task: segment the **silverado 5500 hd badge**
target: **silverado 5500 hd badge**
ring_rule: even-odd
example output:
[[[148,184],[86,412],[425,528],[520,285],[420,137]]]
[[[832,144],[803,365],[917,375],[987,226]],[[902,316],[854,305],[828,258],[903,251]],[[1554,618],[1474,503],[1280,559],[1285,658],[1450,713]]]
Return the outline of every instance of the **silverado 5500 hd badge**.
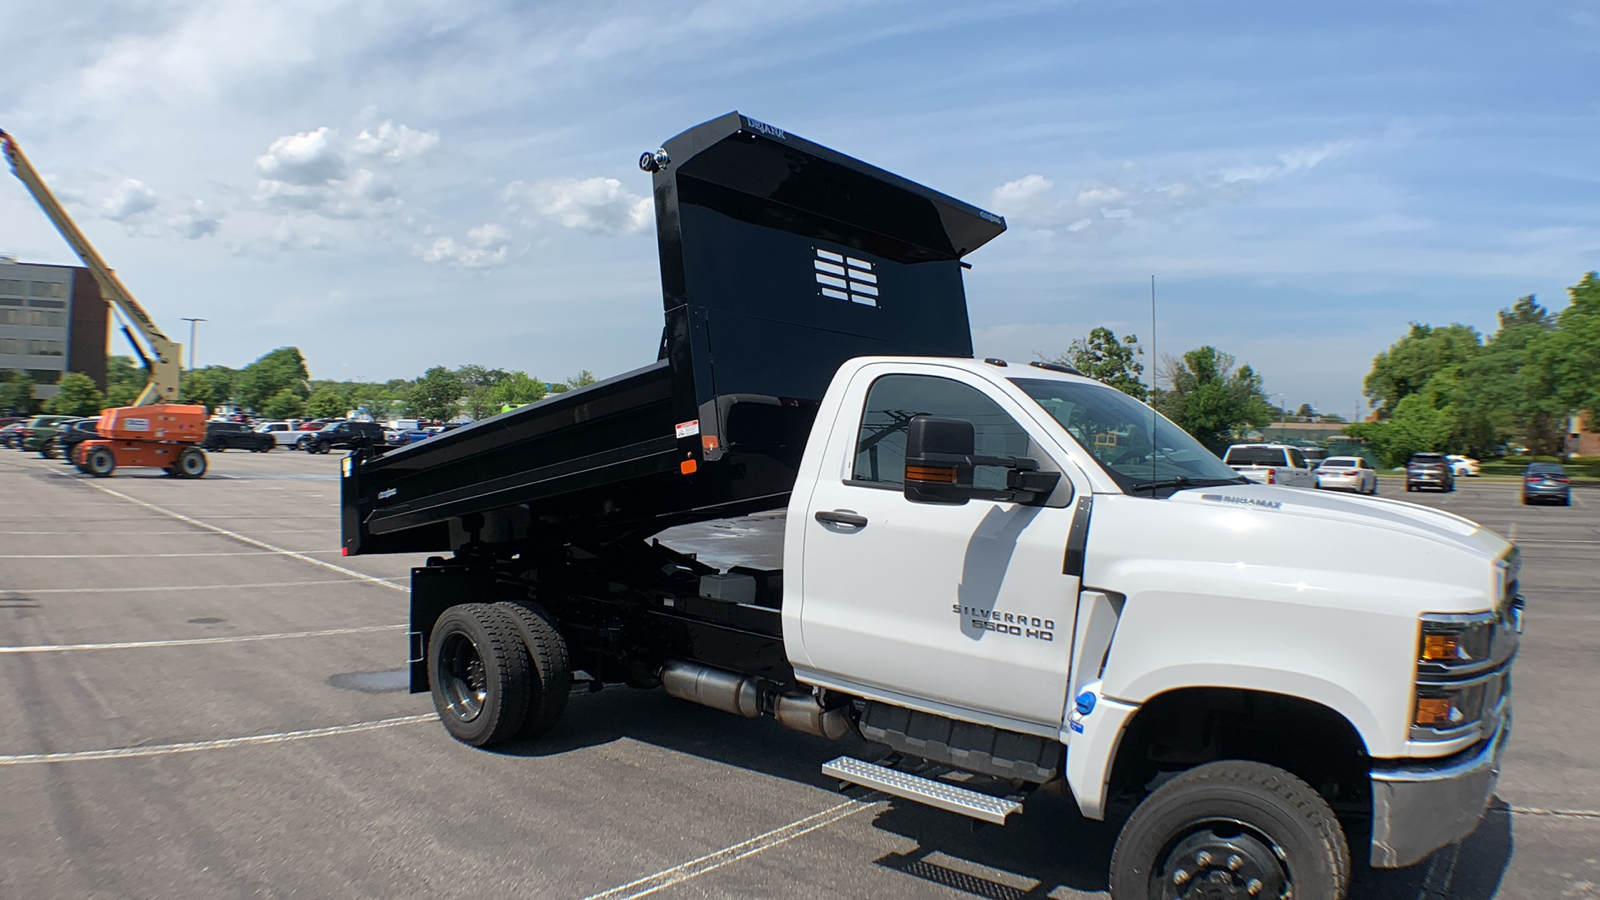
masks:
[[[1056,624],[1053,620],[1009,612],[952,604],[952,612],[966,619],[974,629],[1053,642]]]

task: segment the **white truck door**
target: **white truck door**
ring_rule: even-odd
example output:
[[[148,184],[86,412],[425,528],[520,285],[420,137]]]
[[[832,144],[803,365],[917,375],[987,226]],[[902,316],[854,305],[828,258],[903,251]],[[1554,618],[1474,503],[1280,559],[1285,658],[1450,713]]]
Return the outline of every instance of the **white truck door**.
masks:
[[[974,422],[979,455],[1042,457],[1043,445],[1020,423],[1009,397],[991,397],[956,373],[947,378],[930,374],[886,374],[874,379],[865,369],[851,395],[865,398],[861,421],[839,421],[804,524],[802,635],[812,668],[831,679],[1057,728],[1063,720],[1079,579],[1062,572],[1075,504],[1053,509],[973,499],[964,505],[913,503],[902,496],[906,423],[917,414],[959,417]],[[1004,484],[1004,470],[979,467],[975,480]]]

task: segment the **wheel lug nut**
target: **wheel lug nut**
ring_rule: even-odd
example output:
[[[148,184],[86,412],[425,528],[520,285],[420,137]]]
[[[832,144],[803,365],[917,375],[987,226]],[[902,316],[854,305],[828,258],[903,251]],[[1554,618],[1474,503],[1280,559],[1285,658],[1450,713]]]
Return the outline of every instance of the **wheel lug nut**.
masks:
[[[1264,886],[1263,882],[1258,879],[1251,879],[1246,886],[1247,892],[1252,896],[1256,896],[1260,894]]]
[[[1174,884],[1180,886],[1188,882],[1191,876],[1189,872],[1183,869],[1179,869],[1173,873]]]
[[[1198,865],[1202,867],[1209,866],[1213,860],[1212,855],[1207,851],[1202,850],[1196,854],[1195,858]]]
[[[1230,856],[1226,864],[1227,868],[1231,871],[1237,872],[1243,866],[1243,860],[1239,855],[1235,854]]]

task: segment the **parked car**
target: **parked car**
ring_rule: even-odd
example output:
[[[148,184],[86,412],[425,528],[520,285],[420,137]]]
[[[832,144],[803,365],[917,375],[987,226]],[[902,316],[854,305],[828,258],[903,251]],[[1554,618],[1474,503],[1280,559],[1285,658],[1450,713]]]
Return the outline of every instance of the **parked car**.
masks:
[[[1453,475],[1458,478],[1465,477],[1476,477],[1480,475],[1480,462],[1473,458],[1461,455],[1447,455],[1446,459],[1450,461]]]
[[[1522,502],[1525,506],[1534,502],[1554,502],[1564,506],[1571,506],[1570,480],[1563,467],[1557,463],[1531,463],[1525,471],[1523,485]]]
[[[334,449],[352,449],[359,446],[382,445],[385,441],[383,427],[375,422],[363,422],[345,421],[329,425],[310,437],[302,441],[303,449],[310,453],[327,453]]]
[[[317,433],[317,429],[303,429],[288,421],[269,421],[255,425],[255,432],[270,435],[278,447],[291,447],[295,449],[304,449],[304,441],[312,437]]]
[[[1406,490],[1410,492],[1427,487],[1447,492],[1454,490],[1454,479],[1453,466],[1443,453],[1418,453],[1411,456],[1406,468]]]
[[[1364,459],[1357,457],[1331,457],[1322,461],[1315,472],[1317,488],[1329,490],[1347,490],[1362,494],[1377,494],[1377,474]]]
[[[1316,486],[1315,477],[1298,448],[1282,444],[1235,444],[1226,449],[1223,461],[1242,476],[1253,482],[1311,488]]]
[[[22,432],[21,449],[27,451],[40,452],[47,443],[53,439],[61,423],[77,418],[72,416],[50,415],[41,415],[30,419]]]
[[[54,456],[68,462],[72,462],[74,449],[84,441],[100,437],[97,428],[100,416],[77,419],[64,424],[58,429],[54,442]]]
[[[26,422],[14,422],[0,428],[0,446],[15,449],[20,448],[21,433],[26,426]]]
[[[1301,446],[1300,451],[1308,467],[1314,470],[1320,466],[1329,456],[1328,451],[1324,449],[1313,447],[1305,447]]]
[[[224,421],[211,421],[206,424],[206,436],[202,443],[202,449],[211,452],[219,452],[229,449],[242,449],[254,452],[268,452],[276,446],[276,441],[271,434],[257,432],[247,424]]]

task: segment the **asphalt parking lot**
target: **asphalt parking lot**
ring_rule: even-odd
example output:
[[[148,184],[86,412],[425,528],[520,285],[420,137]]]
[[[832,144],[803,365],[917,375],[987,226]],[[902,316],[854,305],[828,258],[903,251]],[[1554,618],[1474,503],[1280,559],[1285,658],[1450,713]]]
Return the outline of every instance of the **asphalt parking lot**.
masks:
[[[539,897],[603,900],[644,897],[1055,898],[1103,896],[1113,832],[1078,818],[1065,797],[1042,797],[1012,826],[974,830],[959,817],[857,791],[840,795],[819,765],[852,748],[627,688],[576,694],[563,722],[544,742],[487,753],[454,742],[434,720],[429,697],[404,690],[407,557],[340,558],[337,548],[337,455],[220,453],[205,480],[181,481],[134,469],[100,481],[34,455],[0,449],[0,683],[0,898]],[[1579,489],[1570,508],[1519,506],[1516,483],[1465,482],[1455,494],[1406,494],[1386,479],[1382,495],[1448,508],[1513,538],[1524,548],[1528,623],[1517,672],[1516,725],[1495,807],[1470,839],[1407,871],[1359,873],[1353,898],[1600,898],[1600,490]],[[684,539],[710,557],[739,538],[739,526],[704,527]]]

